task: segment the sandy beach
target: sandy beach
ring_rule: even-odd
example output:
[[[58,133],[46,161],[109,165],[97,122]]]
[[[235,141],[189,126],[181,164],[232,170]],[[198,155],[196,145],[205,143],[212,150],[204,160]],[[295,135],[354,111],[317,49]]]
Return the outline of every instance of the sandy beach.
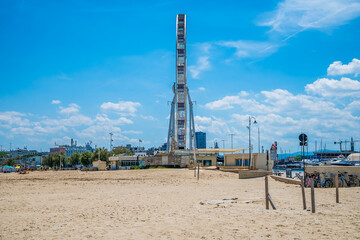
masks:
[[[264,178],[248,179],[238,179],[237,174],[202,169],[199,183],[194,176],[193,171],[186,169],[152,169],[142,170],[94,172],[68,171],[31,172],[30,174],[22,175],[16,173],[0,174],[0,239],[360,239],[360,188],[340,188],[340,204],[335,204],[335,189],[315,189],[316,199],[316,213],[312,214],[310,210],[310,191],[306,188],[308,211],[302,210],[301,190],[299,186],[269,180],[270,194],[279,210],[265,210],[264,197]],[[221,199],[231,199],[221,204]]]

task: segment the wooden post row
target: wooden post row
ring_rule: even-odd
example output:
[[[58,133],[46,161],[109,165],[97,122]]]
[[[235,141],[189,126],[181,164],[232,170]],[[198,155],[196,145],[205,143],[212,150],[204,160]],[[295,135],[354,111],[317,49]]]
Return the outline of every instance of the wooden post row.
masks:
[[[339,203],[339,191],[338,186],[339,188],[339,183],[338,172],[335,176],[335,180],[336,194],[336,203]]]
[[[303,209],[306,210],[306,205],[305,190],[304,181],[304,177],[301,177],[301,183],[302,195],[303,205]]]
[[[269,200],[268,195],[269,197],[268,186],[268,175],[266,175],[265,178],[265,196],[266,208],[268,211],[269,207]]]
[[[314,185],[314,179],[312,176],[311,181],[311,201],[312,209],[312,213],[315,213],[315,200]]]
[[[199,180],[199,173],[200,163],[198,163],[198,169],[197,176],[197,180]]]

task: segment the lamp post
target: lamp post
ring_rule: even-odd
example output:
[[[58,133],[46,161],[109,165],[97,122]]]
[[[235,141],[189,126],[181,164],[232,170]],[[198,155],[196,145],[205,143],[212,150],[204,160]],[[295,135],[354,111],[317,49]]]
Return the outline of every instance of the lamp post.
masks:
[[[260,153],[260,127],[258,127],[258,153]]]
[[[232,136],[231,137],[231,148],[233,151],[233,136],[236,135],[232,133],[228,135]]]
[[[254,123],[252,124],[257,124],[257,122],[255,118],[256,117],[250,116],[249,117],[249,126],[247,126],[247,127],[249,131],[249,154],[250,168],[252,164],[252,155],[251,140],[251,124]],[[253,123],[252,121],[253,119]]]

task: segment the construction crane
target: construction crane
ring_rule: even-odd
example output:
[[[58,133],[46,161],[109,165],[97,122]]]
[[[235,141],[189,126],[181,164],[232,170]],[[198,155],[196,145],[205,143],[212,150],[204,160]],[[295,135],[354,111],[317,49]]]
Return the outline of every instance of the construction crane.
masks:
[[[354,140],[351,136],[350,144],[351,144],[350,148],[351,146],[351,151],[354,152],[355,150],[355,142],[360,142],[360,140]]]
[[[342,152],[342,147],[343,141],[339,139],[339,142],[334,141],[334,144],[339,144],[340,146],[340,152]]]
[[[353,153],[355,149],[355,142],[360,142],[360,140],[354,140],[351,136],[351,140],[349,141],[350,140],[345,140],[343,141],[339,139],[339,140],[337,143],[335,140],[334,144],[339,144],[340,146],[340,152],[342,152],[342,144],[345,144],[345,152],[347,149],[347,143],[350,143],[350,149]]]

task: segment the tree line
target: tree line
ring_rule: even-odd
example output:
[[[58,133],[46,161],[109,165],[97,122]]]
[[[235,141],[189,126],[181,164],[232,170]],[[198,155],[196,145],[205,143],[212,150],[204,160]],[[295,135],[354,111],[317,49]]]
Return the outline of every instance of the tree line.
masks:
[[[70,165],[74,167],[74,166],[79,165],[89,166],[94,161],[100,160],[101,161],[105,161],[108,166],[109,162],[109,157],[112,155],[124,154],[127,155],[133,155],[134,153],[124,147],[121,147],[109,152],[107,149],[101,149],[99,148],[92,152],[73,153],[70,157],[66,157],[64,152],[54,154],[50,154],[46,157],[43,158],[42,165],[53,167],[58,167],[62,166],[62,167]]]
[[[109,164],[109,157],[112,155],[124,154],[130,156],[134,154],[134,152],[124,147],[118,147],[111,151],[104,149],[97,148],[94,152],[90,152],[74,153],[69,157],[65,156],[64,152],[54,154],[50,154],[42,159],[42,165],[50,167],[60,167],[60,166],[64,167],[69,165],[73,166],[80,165],[80,164],[86,166],[90,165],[94,161],[100,160],[102,161],[106,161],[107,164]],[[13,158],[6,158],[8,153],[4,152],[0,152],[0,158],[2,158],[2,165],[7,165],[12,166],[16,165],[15,160],[20,160],[26,156],[19,157]],[[28,156],[33,156],[32,154]]]

